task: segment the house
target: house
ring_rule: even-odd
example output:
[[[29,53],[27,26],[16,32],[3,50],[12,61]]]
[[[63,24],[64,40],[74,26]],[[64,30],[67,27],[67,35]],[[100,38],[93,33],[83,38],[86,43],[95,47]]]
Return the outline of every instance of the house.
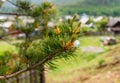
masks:
[[[63,22],[63,18],[59,18],[59,22],[63,23],[61,22]]]
[[[16,37],[20,34],[21,34],[21,32],[14,29],[13,24],[13,22],[9,21],[5,22],[4,22],[0,24],[0,28],[1,27],[5,30],[6,34]]]
[[[84,14],[80,17],[82,18],[78,21],[81,23],[81,27],[91,28],[95,28],[94,22],[93,22],[90,20],[94,18],[92,17],[87,16],[89,15]]]
[[[74,18],[70,15],[66,15],[65,17],[65,21],[66,20]]]
[[[7,20],[7,16],[0,16],[0,21]]]
[[[95,18],[93,18],[94,23],[101,21],[103,18],[103,16],[99,16]]]
[[[89,20],[89,16],[87,14],[83,13],[81,16],[79,22],[80,20],[81,24],[83,24],[84,25],[85,23],[86,25]]]
[[[51,21],[52,22],[48,22],[47,27],[54,28],[55,24],[55,23]]]
[[[28,23],[34,23],[35,20],[33,18],[24,16],[20,16],[19,18],[22,22],[22,23],[26,25]]]
[[[81,24],[87,24],[88,20],[89,22],[89,17],[87,16],[82,16],[80,20]]]
[[[120,19],[110,19],[108,23],[106,24],[106,28],[105,29],[109,32],[113,33],[114,34],[120,34]]]

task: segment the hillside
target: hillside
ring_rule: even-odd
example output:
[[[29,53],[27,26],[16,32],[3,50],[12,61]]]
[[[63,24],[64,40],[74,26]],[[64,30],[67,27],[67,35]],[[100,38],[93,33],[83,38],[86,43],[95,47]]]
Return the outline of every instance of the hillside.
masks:
[[[58,2],[60,5],[60,11],[64,14],[72,14],[76,13],[80,14],[85,13],[92,15],[108,15],[106,16],[110,15],[115,16],[119,16],[120,14],[120,10],[119,12],[120,6],[119,7],[120,3],[120,0],[93,0],[95,1],[91,0],[81,0],[83,1],[78,0],[74,0],[74,2],[72,1],[73,2],[69,2],[65,5],[66,4],[63,5]]]
[[[77,13],[79,14],[86,13],[90,15],[103,15],[112,16],[110,15],[115,16],[119,16],[120,14],[120,10],[119,12],[120,6],[119,7],[120,3],[120,0],[58,0],[60,1],[52,0],[48,0],[54,2],[59,8],[61,13],[64,14],[72,14]]]
[[[68,58],[67,60],[63,59],[60,59],[54,63],[57,65],[60,67],[54,70],[47,70],[46,73],[47,79],[47,83],[120,83],[120,52],[120,43],[119,43],[115,45],[109,46],[101,46],[101,44],[100,40],[101,36],[83,36],[85,37],[80,37],[81,46],[76,51],[77,56],[74,56],[74,58]],[[99,53],[93,52],[83,52],[81,48],[86,47],[90,47],[88,46],[93,46],[97,47],[95,50],[98,48],[101,48],[105,51],[101,52],[97,52]],[[119,37],[118,38],[119,40]]]
[[[80,6],[82,5],[83,7],[83,5],[88,6],[88,5],[93,6],[91,5],[95,6],[100,5],[100,6],[104,6],[109,7],[107,6],[112,6],[116,5],[116,6],[120,5],[120,0],[93,0],[95,1],[91,0],[72,0],[74,1],[68,0],[62,0],[58,1],[54,0],[46,0],[49,1],[56,3],[54,4],[62,5],[71,6],[69,5]],[[63,3],[64,3],[64,4],[63,5]]]
[[[72,14],[77,13],[79,14],[86,13],[90,15],[103,15],[112,16],[110,15],[115,16],[119,16],[120,14],[120,10],[119,12],[120,6],[119,7],[120,3],[120,0],[93,0],[95,1],[91,0],[46,0],[54,3],[55,3],[59,9],[61,14]],[[8,11],[12,10],[13,6],[8,3],[5,3],[2,8],[2,10],[0,10],[1,11],[10,12]],[[31,0],[33,4],[34,3],[37,4],[41,2],[43,0]]]

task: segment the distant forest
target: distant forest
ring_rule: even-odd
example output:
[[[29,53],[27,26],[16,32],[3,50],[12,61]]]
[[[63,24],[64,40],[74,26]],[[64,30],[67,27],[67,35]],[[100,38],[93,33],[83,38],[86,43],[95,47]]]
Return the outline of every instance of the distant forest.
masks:
[[[75,13],[79,14],[86,13],[90,15],[95,15],[95,16],[99,15],[114,16],[120,16],[120,0],[46,0],[52,2],[56,4],[61,14],[65,15],[66,14],[71,14],[71,15]],[[4,3],[4,6],[0,11],[4,12],[2,11],[8,12],[12,10],[14,8],[12,7],[7,2],[5,5]],[[41,0],[30,0],[34,3],[38,3],[42,1]]]
[[[55,3],[58,3],[60,6],[59,7],[62,14],[72,14],[77,13],[79,14],[86,13],[90,15],[97,15],[95,16],[99,15],[114,16],[120,16],[120,0],[75,0],[71,1],[69,0],[68,3],[63,4],[63,5],[58,2]],[[67,0],[66,1],[67,3]]]

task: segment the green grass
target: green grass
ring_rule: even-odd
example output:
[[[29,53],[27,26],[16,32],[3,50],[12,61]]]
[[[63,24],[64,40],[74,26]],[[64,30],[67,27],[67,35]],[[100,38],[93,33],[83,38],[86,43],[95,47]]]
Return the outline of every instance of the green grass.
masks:
[[[78,67],[79,69],[79,67],[87,65],[87,63],[91,61],[100,55],[101,55],[101,53],[97,54],[99,53],[86,53],[81,51],[81,47],[84,46],[96,46],[100,47],[101,46],[100,43],[100,37],[96,36],[94,37],[91,36],[87,37],[81,37],[80,40],[81,44],[79,48],[78,49],[77,51],[76,49],[76,56],[72,57],[71,57],[68,59],[62,59],[56,60],[58,61],[54,63],[56,64],[58,68],[54,71],[51,72],[53,73],[57,73],[59,71],[60,73],[60,71],[62,72],[65,71],[63,72],[67,71],[65,72],[70,71],[73,69],[74,69]]]
[[[100,46],[100,36],[93,36],[95,37],[91,36],[87,36],[87,37],[84,36],[80,38],[81,46],[90,46],[88,45],[93,46]]]
[[[15,47],[3,41],[0,41],[0,56],[3,56],[6,51],[12,51],[12,53],[15,49]]]
[[[60,83],[59,82],[61,83],[65,81],[69,82],[68,80],[74,79],[75,78],[79,78],[80,74],[81,74],[83,73],[79,70],[81,70],[85,68],[87,69],[88,68],[88,72],[90,71],[94,71],[93,73],[97,72],[94,69],[94,67],[95,67],[100,63],[98,62],[102,59],[104,59],[106,63],[108,61],[109,63],[112,59],[113,61],[113,56],[109,57],[106,58],[106,56],[111,50],[120,45],[120,44],[118,44],[111,46],[101,46],[100,40],[100,36],[88,36],[86,37],[82,37],[79,39],[81,43],[81,45],[78,49],[77,51],[76,49],[76,56],[71,57],[68,59],[62,59],[64,58],[55,61],[54,63],[57,65],[57,69],[53,70],[49,70],[49,73],[47,75],[47,82],[50,83],[51,79],[54,79],[52,83],[56,82]],[[81,49],[82,46],[95,46],[100,47],[104,49],[104,52],[102,53],[92,53],[82,52]],[[90,67],[93,67],[93,69],[91,70],[89,70]],[[55,80],[56,79],[58,80]]]
[[[107,62],[111,62],[113,60],[114,56],[109,56],[111,57],[105,56],[110,53],[111,50],[115,48],[115,47],[120,45],[120,44],[115,45],[111,46],[102,46],[100,40],[100,36],[82,36],[84,37],[80,37],[80,39],[79,39],[81,44],[79,48],[77,49],[75,53],[77,54],[72,57],[70,57],[66,59],[62,58],[55,61],[52,61],[56,64],[57,68],[53,70],[49,70],[49,71],[46,76],[47,76],[47,83],[63,83],[64,81],[68,81],[65,83],[69,83],[73,78],[73,80],[77,78],[79,79],[80,75],[84,74],[86,72],[80,71],[84,69],[88,69],[87,71],[88,72],[93,71],[95,72],[93,73],[98,72],[94,70],[94,67],[96,67],[101,59],[104,59],[106,63]],[[104,52],[102,53],[92,53],[82,52],[80,48],[84,46],[95,46],[100,47],[104,49]],[[3,56],[5,51],[15,51],[15,47],[3,41],[0,41],[0,56]],[[89,69],[90,68],[92,67],[92,69]],[[75,83],[77,83],[76,81]]]

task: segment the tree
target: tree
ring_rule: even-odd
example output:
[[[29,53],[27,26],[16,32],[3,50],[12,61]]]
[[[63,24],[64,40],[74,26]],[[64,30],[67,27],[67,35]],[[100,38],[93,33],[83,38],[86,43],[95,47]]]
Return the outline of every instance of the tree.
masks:
[[[12,53],[8,55],[12,55],[8,61],[5,62],[8,63],[9,63],[9,67],[7,67],[4,75],[9,75],[5,77],[7,78],[11,77],[22,73],[28,70],[34,69],[36,68],[42,73],[41,78],[41,83],[44,83],[45,81],[44,76],[43,78],[44,72],[44,65],[48,63],[49,67],[53,67],[53,64],[50,62],[53,60],[57,58],[61,58],[61,57],[65,58],[69,56],[74,54],[74,52],[78,46],[78,40],[76,46],[76,41],[78,37],[80,24],[79,22],[77,25],[74,25],[74,20],[75,22],[76,15],[74,16],[72,20],[69,20],[64,23],[57,25],[56,25],[52,28],[48,26],[48,23],[51,21],[56,21],[54,18],[56,14],[56,9],[54,5],[54,4],[44,1],[40,4],[39,5],[35,5],[31,4],[28,0],[26,1],[21,0],[17,0],[16,3],[10,2],[12,1],[6,0],[8,1],[17,7],[16,13],[12,13],[12,15],[16,15],[15,18],[14,22],[12,27],[16,30],[25,34],[25,38],[21,40],[23,41],[22,42],[15,44],[16,48],[18,49],[18,53],[16,54]],[[32,22],[30,21],[24,21],[25,18],[26,19],[33,20]],[[24,16],[24,20],[20,18],[21,15]],[[14,60],[14,61],[18,63],[14,64],[13,63],[15,62],[10,62]],[[5,76],[0,76],[1,80]],[[38,32],[34,35],[31,33],[35,33],[36,31]],[[7,14],[9,14],[8,12]],[[15,73],[16,72],[18,73]]]

